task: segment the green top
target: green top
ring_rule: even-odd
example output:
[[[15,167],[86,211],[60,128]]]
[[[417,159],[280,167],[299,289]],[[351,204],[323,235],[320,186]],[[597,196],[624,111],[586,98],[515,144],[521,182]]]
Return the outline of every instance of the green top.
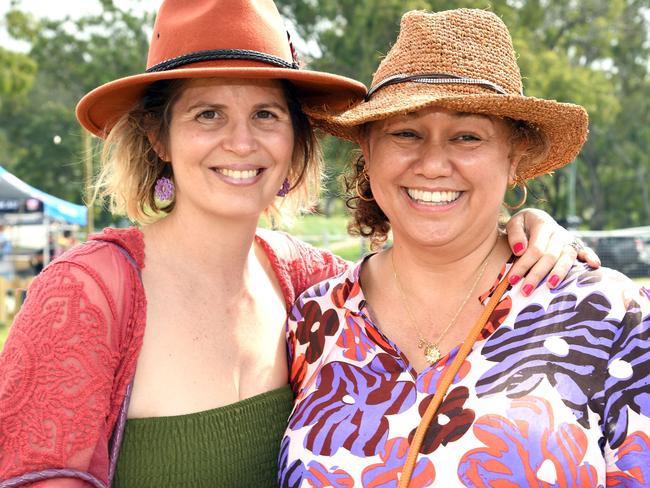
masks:
[[[267,487],[277,486],[278,458],[279,447],[292,406],[293,396],[291,389],[286,386],[216,409],[185,415],[127,420],[113,485],[114,488],[133,487]]]

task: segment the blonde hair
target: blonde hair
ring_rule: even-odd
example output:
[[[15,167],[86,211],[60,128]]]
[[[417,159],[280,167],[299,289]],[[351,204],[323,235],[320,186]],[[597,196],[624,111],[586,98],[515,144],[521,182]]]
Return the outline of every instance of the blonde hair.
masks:
[[[100,157],[101,168],[92,189],[91,203],[98,198],[108,198],[109,210],[115,215],[125,215],[132,221],[143,224],[157,220],[173,210],[175,200],[160,202],[154,197],[154,190],[157,180],[163,176],[173,179],[171,164],[161,159],[150,140],[161,141],[163,146],[167,146],[172,106],[182,92],[187,80],[163,80],[152,84],[136,106],[117,120],[104,142]],[[291,165],[287,177],[290,184],[289,193],[283,198],[278,198],[263,212],[265,217],[276,224],[294,215],[301,210],[310,208],[318,199],[322,174],[322,157],[320,148],[310,121],[302,110],[291,83],[281,79],[294,131],[294,150]]]

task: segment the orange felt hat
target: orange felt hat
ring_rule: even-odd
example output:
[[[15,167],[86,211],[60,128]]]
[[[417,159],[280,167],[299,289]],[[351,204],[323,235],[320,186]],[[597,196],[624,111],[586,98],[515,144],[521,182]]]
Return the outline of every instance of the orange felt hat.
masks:
[[[287,79],[295,86],[299,98],[311,105],[327,106],[334,110],[342,110],[364,97],[367,87],[355,80],[333,74],[299,69],[281,17],[272,0],[165,0],[158,11],[149,49],[146,72],[109,82],[91,91],[81,99],[76,110],[78,120],[87,130],[100,137],[105,137],[119,117],[131,110],[153,82],[164,79],[203,78],[248,78]]]

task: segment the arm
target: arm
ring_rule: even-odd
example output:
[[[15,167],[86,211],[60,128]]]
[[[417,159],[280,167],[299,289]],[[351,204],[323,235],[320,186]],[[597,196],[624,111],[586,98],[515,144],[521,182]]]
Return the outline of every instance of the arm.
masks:
[[[537,209],[526,209],[519,212],[510,219],[506,227],[509,242],[514,254],[520,257],[512,268],[510,279],[513,284],[518,281],[525,275],[522,291],[530,284],[533,290],[547,276],[547,286],[554,288],[562,281],[577,258],[595,268],[600,267],[600,261],[595,253],[589,248],[585,248],[579,252],[570,244],[575,240],[575,236],[555,222],[553,218],[545,212]]]
[[[119,262],[120,258],[108,253],[104,260],[92,255],[94,268],[83,265],[87,255],[53,263],[34,280],[22,309],[16,317],[0,359],[0,480],[46,469],[71,469],[86,473],[104,483],[107,479],[108,459],[108,443],[114,419],[113,409],[122,400],[116,394],[122,386],[116,377],[122,369],[120,354],[125,327],[120,327],[132,304],[129,275],[130,267]],[[60,478],[38,483],[32,486],[93,486],[92,483],[70,478]],[[112,286],[101,279],[102,274],[113,277]],[[84,249],[74,255],[84,254]]]
[[[650,303],[641,291],[639,296],[631,296],[625,315],[620,324],[611,349],[604,389],[604,404],[603,435],[607,442],[604,449],[607,469],[607,486],[647,486],[650,481],[650,380]]]

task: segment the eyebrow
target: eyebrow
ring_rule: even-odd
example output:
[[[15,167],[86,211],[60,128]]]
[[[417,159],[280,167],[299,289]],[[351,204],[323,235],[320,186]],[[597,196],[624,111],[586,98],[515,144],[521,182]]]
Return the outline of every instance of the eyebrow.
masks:
[[[288,107],[276,102],[262,102],[264,103],[257,104],[253,107],[258,110],[268,108],[274,108],[279,110],[285,113],[289,113]]]
[[[221,110],[226,109],[227,105],[217,103],[213,103],[199,100],[191,105],[186,109],[188,112],[201,107],[209,107],[210,109]],[[253,110],[261,110],[269,108],[274,108],[288,114],[289,112],[288,108],[279,103],[275,102],[262,102],[253,106]]]

